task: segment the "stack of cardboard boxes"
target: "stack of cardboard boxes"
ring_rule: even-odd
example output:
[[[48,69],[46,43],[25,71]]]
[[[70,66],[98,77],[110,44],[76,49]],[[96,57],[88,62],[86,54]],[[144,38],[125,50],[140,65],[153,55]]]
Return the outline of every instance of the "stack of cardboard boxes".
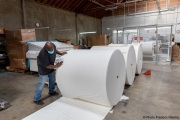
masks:
[[[26,58],[27,46],[26,42],[29,40],[36,40],[35,29],[23,29],[19,30],[9,30],[11,31],[7,30],[5,31],[6,37],[7,47],[7,51],[10,62],[10,69],[16,69],[23,70],[27,70],[27,63]]]
[[[172,61],[180,61],[180,50],[179,46],[175,45],[173,45],[172,48]]]
[[[83,43],[87,46],[96,46],[107,45],[111,43],[111,39],[105,34],[100,34],[102,35],[90,36],[86,36],[86,41]]]

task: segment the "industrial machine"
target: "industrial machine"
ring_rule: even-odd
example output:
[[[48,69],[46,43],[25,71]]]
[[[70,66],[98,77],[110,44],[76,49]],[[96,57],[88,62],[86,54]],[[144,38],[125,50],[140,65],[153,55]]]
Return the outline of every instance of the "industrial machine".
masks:
[[[26,53],[26,57],[29,61],[30,71],[33,72],[38,72],[37,61],[37,57],[40,51],[44,46],[47,41],[36,41],[32,42],[28,42],[28,52]],[[67,51],[73,49],[74,49],[72,45],[67,44],[55,41],[50,41],[53,43],[54,43],[58,51],[63,52],[63,51]],[[61,56],[59,55],[57,55],[56,58],[55,64],[56,63],[62,60]]]

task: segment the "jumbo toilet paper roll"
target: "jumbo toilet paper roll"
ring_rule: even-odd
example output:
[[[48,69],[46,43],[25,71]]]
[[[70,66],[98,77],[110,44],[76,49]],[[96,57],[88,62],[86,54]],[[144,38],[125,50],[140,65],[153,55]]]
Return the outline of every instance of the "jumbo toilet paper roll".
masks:
[[[150,56],[154,55],[154,53],[155,43],[157,42],[153,41],[149,41],[147,42],[141,42],[143,50],[143,55],[150,55]]]
[[[119,101],[122,95],[124,89],[125,79],[125,62],[123,56],[120,52],[119,50],[105,50],[101,51],[93,50],[70,50],[63,58],[63,65],[59,68],[57,70],[56,78],[57,84],[63,96],[63,97],[70,98],[75,98],[94,103],[107,106],[112,106],[116,105]]]
[[[140,43],[132,43],[133,47],[134,46],[136,57],[136,74],[140,74],[142,70],[143,59],[143,55],[142,44]]]
[[[121,52],[123,53],[125,61],[126,67],[126,84],[128,85],[132,85],[133,82],[135,78],[136,64],[136,57],[134,47],[132,45],[124,44],[109,44],[108,46],[114,47],[118,47]]]
[[[134,47],[132,45],[114,44],[110,44],[107,46],[95,46],[91,48],[91,50],[100,49],[104,50],[111,49],[116,49],[120,50],[123,55],[124,56],[126,69],[125,68],[126,72],[126,82],[124,82],[128,85],[132,85],[133,82],[135,77],[136,63],[136,59]],[[121,62],[120,60],[119,62]]]

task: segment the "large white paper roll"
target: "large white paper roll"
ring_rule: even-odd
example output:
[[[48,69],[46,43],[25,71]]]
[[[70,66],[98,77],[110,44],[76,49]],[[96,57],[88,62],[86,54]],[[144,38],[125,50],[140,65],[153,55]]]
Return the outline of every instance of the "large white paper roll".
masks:
[[[134,47],[136,55],[136,74],[140,74],[142,70],[143,59],[143,55],[142,44],[140,43],[132,43],[132,44]]]
[[[136,59],[134,47],[131,45],[115,44],[111,44],[108,46],[95,46],[91,48],[92,50],[99,49],[105,49],[103,50],[112,49],[119,49],[123,55],[125,60],[126,72],[126,82],[124,82],[128,85],[132,85],[133,82],[135,77],[136,63]],[[120,60],[119,62],[121,62]]]
[[[57,83],[58,86],[63,96],[67,98],[75,98],[94,103],[107,106],[112,106],[116,105],[119,101],[122,95],[124,89],[125,79],[125,62],[123,56],[120,52],[119,50],[106,50],[102,51],[92,50],[70,50],[63,58],[64,63],[61,67],[57,69],[56,79]]]
[[[143,55],[147,55],[152,56],[154,55],[154,52],[155,48],[154,50],[155,45],[155,41],[149,41],[145,42],[141,42],[143,50]]]
[[[108,113],[112,108],[87,102],[75,99],[65,98],[66,97],[62,97],[60,98],[54,102],[45,107],[30,115],[23,119],[21,120],[103,120]]]

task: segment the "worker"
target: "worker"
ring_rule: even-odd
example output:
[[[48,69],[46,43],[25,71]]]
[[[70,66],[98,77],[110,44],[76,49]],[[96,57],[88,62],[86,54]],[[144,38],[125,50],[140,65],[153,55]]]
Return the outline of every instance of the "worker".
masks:
[[[174,34],[172,34],[172,46],[175,45],[174,36]]]
[[[45,103],[41,100],[41,96],[43,88],[43,87],[47,79],[49,79],[49,94],[50,96],[59,95],[59,93],[54,90],[55,88],[55,73],[54,69],[59,67],[62,66],[63,62],[57,63],[55,66],[54,64],[56,56],[56,54],[58,54],[63,55],[67,53],[65,52],[62,53],[57,50],[55,45],[51,42],[46,42],[45,46],[42,48],[37,58],[38,69],[39,75],[39,79],[37,87],[35,92],[34,99],[34,103],[38,105],[42,105]]]

